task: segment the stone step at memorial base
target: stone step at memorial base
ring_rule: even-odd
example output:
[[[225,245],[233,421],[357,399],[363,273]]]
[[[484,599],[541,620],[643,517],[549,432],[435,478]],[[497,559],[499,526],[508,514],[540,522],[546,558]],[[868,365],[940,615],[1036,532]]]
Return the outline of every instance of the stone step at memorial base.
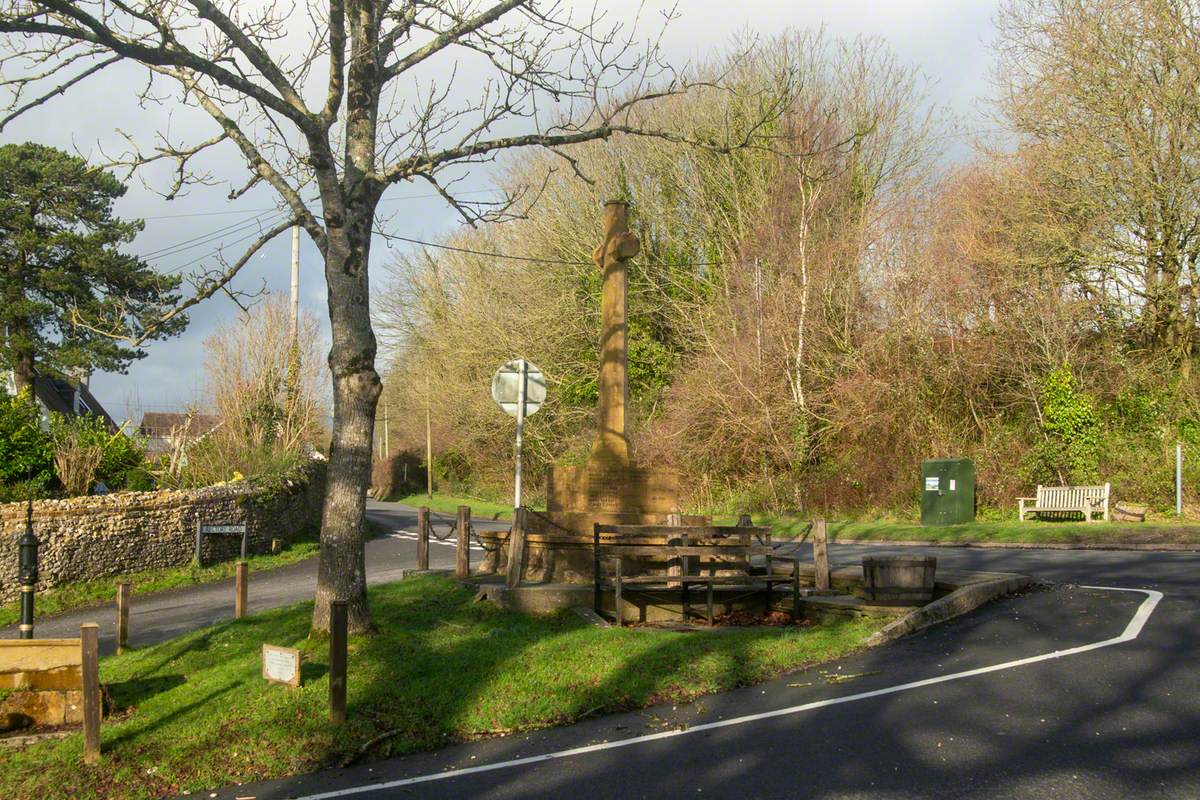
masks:
[[[897,616],[907,613],[910,609],[900,607],[871,605],[862,598],[854,595],[810,595],[801,597],[802,614],[808,619],[823,620],[834,618],[845,618],[850,619],[866,616]]]
[[[490,601],[508,610],[531,614],[549,614],[565,608],[580,607],[591,609],[594,601],[594,586],[571,583],[556,583],[525,585],[513,588],[507,587],[502,576],[476,575],[460,583],[476,591],[479,599]],[[679,623],[683,608],[682,599],[678,592],[643,592],[627,587],[623,601],[626,622]],[[898,609],[872,606],[857,597],[841,595],[816,597],[808,586],[802,590],[801,604],[803,617],[821,621],[829,617],[854,617],[864,615],[895,615]],[[717,615],[735,612],[748,612],[760,615],[767,613],[768,602],[763,592],[735,586],[714,589],[714,610]],[[791,587],[779,586],[772,591],[769,604],[773,610],[791,611]],[[706,592],[702,587],[691,592],[690,608],[693,621],[699,621],[705,614]],[[601,596],[601,611],[611,617],[613,612],[613,591],[605,588]]]

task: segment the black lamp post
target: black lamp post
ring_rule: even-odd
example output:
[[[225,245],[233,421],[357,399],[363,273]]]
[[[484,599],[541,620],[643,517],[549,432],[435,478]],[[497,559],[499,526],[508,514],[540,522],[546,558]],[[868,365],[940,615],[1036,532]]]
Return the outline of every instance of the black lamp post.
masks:
[[[32,520],[32,496],[28,498],[26,527],[25,532],[19,541],[19,578],[21,585],[21,599],[19,631],[21,639],[33,639],[34,597],[35,585],[38,578],[38,550],[39,542],[33,533]]]

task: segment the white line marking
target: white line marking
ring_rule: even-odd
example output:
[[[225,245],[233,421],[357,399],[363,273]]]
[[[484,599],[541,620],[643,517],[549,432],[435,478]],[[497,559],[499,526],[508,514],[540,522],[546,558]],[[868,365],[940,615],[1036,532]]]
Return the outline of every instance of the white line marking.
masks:
[[[301,797],[295,800],[332,800],[359,794],[436,781],[533,764],[723,728],[891,694],[1078,654],[1127,642],[1137,638],[1163,595],[1160,591],[1115,587],[1081,586],[1086,589],[1143,593],[1147,595],[1122,633],[1116,637],[1093,643],[998,664],[916,681],[895,686],[697,725],[684,729],[666,731],[489,764],[451,770],[408,778],[342,789]]]
[[[410,540],[416,541],[418,537],[416,533],[411,533],[407,531],[396,531],[387,535],[391,538]],[[445,541],[439,540],[433,537],[429,538],[430,543],[448,547],[456,548],[457,544],[453,541]],[[476,545],[469,545],[469,549],[476,552],[486,552],[483,548]]]

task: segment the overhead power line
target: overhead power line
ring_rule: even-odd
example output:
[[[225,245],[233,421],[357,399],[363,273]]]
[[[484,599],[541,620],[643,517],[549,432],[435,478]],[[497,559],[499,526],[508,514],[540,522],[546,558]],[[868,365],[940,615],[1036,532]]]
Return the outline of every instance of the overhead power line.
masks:
[[[144,220],[156,220],[228,215],[274,211],[283,211],[283,207],[277,206],[271,207],[227,210],[215,211],[187,212],[172,214],[142,216],[138,218]],[[424,193],[412,195],[403,195],[383,198],[380,203],[400,202],[414,200],[441,198],[439,193]],[[486,189],[457,192],[455,196],[491,193],[496,190]],[[309,198],[308,202],[312,202],[320,198]]]
[[[283,216],[281,211],[275,209],[274,213],[263,213],[217,231],[213,231],[193,237],[142,255],[141,257],[146,259],[163,258],[203,246],[231,234],[243,231],[248,227],[254,227],[256,223],[262,223],[271,221],[276,217]]]
[[[241,221],[221,229],[192,237],[140,256],[146,260],[164,259],[218,242],[217,247],[199,256],[189,257],[182,263],[161,271],[165,274],[174,274],[182,271],[192,264],[220,254],[226,248],[253,238],[261,233],[263,229],[281,220],[288,212],[287,208],[277,207],[263,210]],[[586,259],[572,260],[546,258],[489,251],[430,241],[386,232],[377,228],[374,233],[388,240],[400,241],[421,247],[489,258],[519,262],[574,266],[591,266],[592,262]],[[640,261],[644,266],[668,266],[706,267],[727,265],[725,260],[672,262]],[[408,200],[441,197],[435,194],[388,198],[384,200]],[[238,212],[203,212],[214,214],[239,213],[251,213],[255,210],[242,210]],[[223,238],[234,234],[240,234],[230,240]],[[322,215],[316,214],[315,219],[323,220]]]
[[[479,256],[517,261],[561,265],[586,266],[595,266],[591,260],[562,260],[507,254],[496,252],[478,250],[445,244],[430,242],[376,230],[376,233],[386,238],[426,247]],[[711,266],[719,266],[729,263],[724,261],[689,261],[677,263],[641,261],[642,265],[663,266],[688,266],[692,267]]]

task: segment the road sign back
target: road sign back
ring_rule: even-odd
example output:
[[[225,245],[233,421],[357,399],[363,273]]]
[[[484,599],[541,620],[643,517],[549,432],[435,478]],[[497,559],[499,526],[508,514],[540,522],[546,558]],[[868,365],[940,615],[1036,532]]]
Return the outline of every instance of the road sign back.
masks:
[[[520,378],[522,370],[522,359],[513,359],[499,368],[493,378],[491,389],[493,399],[501,409],[511,416],[517,417],[520,391]],[[528,361],[524,361],[525,383],[525,403],[524,416],[529,416],[539,410],[546,397],[546,387],[544,375],[540,369]]]

